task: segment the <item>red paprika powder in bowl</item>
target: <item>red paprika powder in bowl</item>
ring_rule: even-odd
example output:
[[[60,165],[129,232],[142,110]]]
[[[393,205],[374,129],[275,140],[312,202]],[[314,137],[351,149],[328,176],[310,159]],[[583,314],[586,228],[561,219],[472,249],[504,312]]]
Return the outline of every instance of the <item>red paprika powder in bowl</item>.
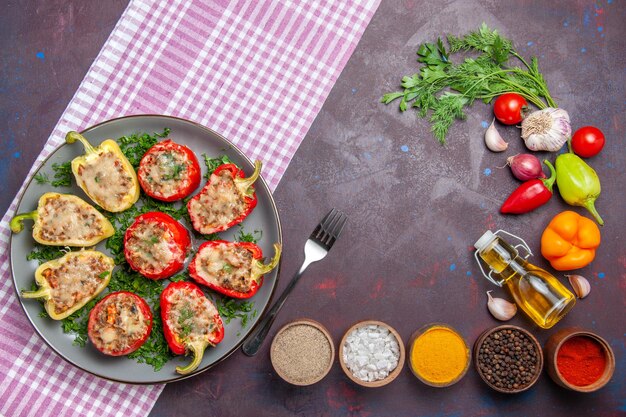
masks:
[[[549,375],[556,383],[568,389],[580,392],[593,392],[605,386],[610,380],[613,374],[615,366],[615,359],[611,347],[603,338],[591,332],[576,328],[565,328],[552,335],[546,344],[546,356]]]

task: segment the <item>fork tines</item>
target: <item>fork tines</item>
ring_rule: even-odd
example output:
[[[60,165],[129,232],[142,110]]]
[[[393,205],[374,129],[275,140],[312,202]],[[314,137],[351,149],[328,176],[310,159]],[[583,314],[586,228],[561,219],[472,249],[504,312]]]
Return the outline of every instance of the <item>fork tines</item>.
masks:
[[[332,246],[334,242],[340,235],[347,221],[347,216],[339,210],[333,208],[322,220],[312,233],[311,237],[321,243],[328,247]]]

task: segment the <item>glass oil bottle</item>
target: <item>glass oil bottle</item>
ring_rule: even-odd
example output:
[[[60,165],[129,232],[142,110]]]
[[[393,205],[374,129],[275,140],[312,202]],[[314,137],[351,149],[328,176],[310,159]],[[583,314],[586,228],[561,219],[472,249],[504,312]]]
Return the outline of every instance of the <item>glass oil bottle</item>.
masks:
[[[568,313],[575,303],[575,296],[555,277],[546,271],[530,263],[526,260],[532,253],[529,247],[522,239],[503,230],[499,230],[494,233],[490,231],[485,232],[481,238],[475,243],[475,257],[484,276],[498,286],[505,286],[510,292],[519,308],[523,311],[541,328],[549,329]],[[522,243],[515,246],[511,246],[499,235],[505,235]],[[526,258],[520,257],[517,247],[523,247],[527,253]],[[483,262],[490,268],[489,274],[484,272]]]

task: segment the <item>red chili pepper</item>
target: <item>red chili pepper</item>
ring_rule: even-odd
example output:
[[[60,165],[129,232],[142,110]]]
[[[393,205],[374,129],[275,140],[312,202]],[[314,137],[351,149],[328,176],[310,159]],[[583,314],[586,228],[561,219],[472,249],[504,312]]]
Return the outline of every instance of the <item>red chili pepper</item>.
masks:
[[[232,164],[223,164],[217,167],[201,191],[187,202],[187,207],[194,229],[203,234],[208,234],[220,232],[240,223],[250,214],[257,204],[257,198],[253,184],[260,176],[261,162],[256,160],[254,173],[246,179],[243,170]],[[243,203],[241,206],[230,201],[218,201],[218,195],[213,195],[217,192],[216,188],[221,180],[220,176],[225,171],[229,172],[232,179],[232,185],[228,184],[223,186],[219,193],[222,198],[229,192],[236,194],[236,199],[242,199]]]
[[[201,179],[201,170],[196,155],[188,147],[175,143],[170,138],[152,146],[143,156],[137,173],[139,182],[145,193],[155,199],[168,202],[176,201],[188,196],[199,186]]]
[[[177,372],[184,375],[193,372],[201,363],[205,349],[209,346],[214,346],[224,339],[224,327],[217,308],[205,296],[201,289],[191,282],[180,281],[170,283],[161,294],[160,301],[161,314],[165,339],[173,353],[180,355],[190,351],[193,355],[193,359],[187,366],[175,368]],[[209,315],[208,328],[200,328],[199,323],[208,323],[205,319]]]
[[[203,243],[189,265],[189,274],[195,281],[229,297],[241,299],[249,298],[255,295],[263,283],[263,276],[278,265],[281,253],[281,247],[279,243],[274,244],[275,254],[268,265],[262,263],[263,256],[261,248],[252,242],[229,242],[221,240],[216,240]],[[252,260],[249,264],[245,264],[234,266],[230,264],[228,253],[225,257],[224,252],[228,250],[231,254],[238,249],[243,249],[251,254]],[[210,256],[210,253],[215,251],[222,256]],[[236,274],[231,274],[235,270]]]
[[[152,328],[152,314],[148,305],[142,298],[133,293],[125,291],[120,291],[109,294],[97,303],[89,314],[88,329],[88,335],[94,347],[103,353],[112,356],[122,356],[133,352],[143,345],[150,335]],[[143,320],[148,323],[143,328],[132,322],[135,315],[139,318],[143,315]],[[128,339],[121,342],[121,338]],[[136,328],[142,331],[137,333]]]
[[[182,225],[170,216],[161,212],[148,212],[137,217],[132,225],[126,230],[124,238],[124,255],[131,268],[149,279],[162,279],[172,276],[183,268],[185,259],[191,245],[189,233]],[[159,260],[158,255],[163,256],[164,245],[171,255],[168,259]]]
[[[546,179],[534,179],[524,182],[514,191],[511,194],[502,205],[500,209],[500,213],[505,213],[522,214],[533,210],[541,206],[549,201],[552,195],[552,187],[556,178],[555,170],[552,164],[546,160],[545,163],[550,170],[551,176]]]

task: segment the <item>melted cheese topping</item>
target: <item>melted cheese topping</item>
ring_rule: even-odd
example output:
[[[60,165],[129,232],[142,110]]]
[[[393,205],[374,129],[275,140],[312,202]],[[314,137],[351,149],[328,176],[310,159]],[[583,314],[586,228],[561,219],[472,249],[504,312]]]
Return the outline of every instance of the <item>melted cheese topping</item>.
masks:
[[[127,349],[145,336],[149,327],[150,320],[139,306],[136,298],[126,293],[120,293],[109,297],[103,300],[96,317],[95,324],[90,334],[91,341],[103,352],[109,354],[113,354]]]
[[[55,313],[60,314],[66,311],[81,302],[90,298],[98,292],[99,287],[108,276],[110,265],[105,262],[105,258],[92,256],[81,255],[67,257],[66,261],[56,266],[45,269],[42,273],[51,288],[51,300],[53,301]]]
[[[198,340],[206,340],[207,336],[212,333],[216,325],[214,319],[218,312],[216,308],[207,298],[185,288],[178,288],[170,293],[166,298],[167,302],[172,304],[166,319],[169,327],[173,333],[183,340],[191,341]]]
[[[149,221],[140,221],[133,230],[126,243],[126,248],[130,256],[129,262],[138,270],[157,274],[163,271],[171,264],[177,261],[183,262],[185,255],[184,251],[175,243],[173,234],[166,226],[159,222]]]
[[[253,257],[251,252],[245,248],[221,243],[215,246],[207,246],[198,254],[195,260],[197,273],[205,280],[218,286],[245,293],[250,290],[252,281],[251,277]]]
[[[245,212],[246,206],[244,198],[240,193],[234,182],[234,179],[230,171],[225,170],[220,172],[220,176],[211,174],[210,181],[197,198],[191,199],[189,209],[194,228],[201,233],[210,233],[213,228],[227,224],[239,217]]]
[[[48,242],[64,242],[70,239],[73,241],[90,240],[99,235],[103,235],[102,224],[96,211],[89,206],[84,204],[80,204],[72,199],[63,198],[60,196],[47,198],[39,213],[39,220],[41,225],[39,233],[39,237]]]
[[[133,184],[132,177],[125,171],[121,161],[115,153],[110,152],[104,152],[96,157],[89,160],[88,164],[81,165],[78,172],[80,180],[90,196],[94,201],[105,209],[114,208],[120,205],[127,196],[133,192]]]
[[[142,179],[144,187],[148,187],[150,192],[163,198],[167,198],[173,196],[180,190],[190,186],[190,178],[188,174],[188,168],[193,163],[187,158],[187,154],[173,149],[160,149],[147,154],[142,163],[138,175]]]

